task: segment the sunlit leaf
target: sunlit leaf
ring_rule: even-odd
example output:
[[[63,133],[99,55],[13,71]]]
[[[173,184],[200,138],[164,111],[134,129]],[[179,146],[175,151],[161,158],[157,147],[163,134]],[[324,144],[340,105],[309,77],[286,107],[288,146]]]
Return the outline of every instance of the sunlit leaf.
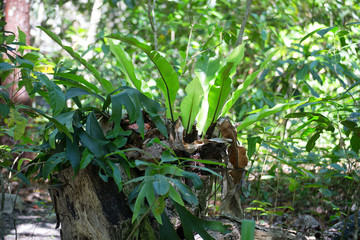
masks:
[[[200,105],[204,92],[201,84],[199,80],[199,78],[195,77],[187,86],[185,90],[186,94],[187,93],[186,97],[182,100],[180,107],[183,126],[185,126],[186,132],[188,134],[189,134],[195,121],[195,119],[200,109]]]
[[[134,67],[131,61],[129,60],[124,51],[120,45],[116,45],[111,39],[109,39],[110,49],[111,51],[115,56],[120,65],[122,71],[126,77],[126,80],[137,89],[141,92],[141,85],[142,85],[140,80],[138,80],[135,74]]]
[[[321,36],[322,37],[330,31],[334,32],[335,31],[339,28],[335,26],[336,27],[331,27],[319,30],[318,32],[317,30],[317,34]]]
[[[306,35],[300,40],[300,44],[305,40],[320,30],[324,28],[325,27],[321,27],[321,28],[316,29]]]

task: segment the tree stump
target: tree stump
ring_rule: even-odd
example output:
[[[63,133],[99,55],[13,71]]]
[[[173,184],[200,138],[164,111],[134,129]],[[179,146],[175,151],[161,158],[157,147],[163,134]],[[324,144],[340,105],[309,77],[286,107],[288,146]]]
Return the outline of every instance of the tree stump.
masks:
[[[61,222],[61,228],[60,232],[62,240],[83,240],[92,239],[96,240],[125,239],[129,236],[134,226],[131,224],[132,212],[127,203],[127,200],[124,193],[119,191],[115,183],[111,178],[106,183],[99,177],[98,168],[92,164],[82,170],[74,177],[74,173],[72,168],[68,168],[53,177],[53,184],[50,188],[50,194],[53,201],[58,222],[57,228]],[[142,222],[139,233],[139,239],[155,239],[155,228],[150,225],[148,220]]]

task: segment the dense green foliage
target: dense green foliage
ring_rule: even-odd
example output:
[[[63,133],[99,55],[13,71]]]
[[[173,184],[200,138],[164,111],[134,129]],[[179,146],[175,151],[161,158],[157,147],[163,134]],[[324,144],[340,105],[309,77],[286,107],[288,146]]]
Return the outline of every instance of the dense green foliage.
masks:
[[[144,137],[144,118],[141,108],[164,136],[168,134],[162,118],[165,116],[173,122],[181,116],[186,133],[190,133],[195,122],[199,132],[205,134],[210,125],[221,116],[228,116],[237,126],[238,140],[246,146],[250,162],[247,177],[250,181],[247,189],[243,188],[244,196],[243,202],[248,214],[278,216],[294,212],[309,212],[328,221],[347,215],[359,207],[360,186],[359,171],[360,131],[359,120],[359,104],[360,64],[359,60],[360,8],[356,1],[276,1],[270,4],[266,1],[254,3],[246,27],[243,44],[235,46],[246,5],[236,1],[199,1],[138,2],[130,1],[105,1],[95,41],[86,46],[78,44],[87,37],[85,29],[73,23],[74,19],[66,15],[67,8],[74,6],[84,22],[90,21],[92,2],[85,4],[67,1],[44,1],[43,5],[57,4],[64,18],[60,25],[51,25],[55,9],[46,9],[48,18],[43,18],[40,29],[62,49],[49,53],[47,59],[40,54],[42,46],[24,55],[24,36],[20,33],[17,43],[13,34],[3,33],[1,40],[1,52],[15,51],[13,45],[20,45],[19,57],[11,57],[0,65],[2,79],[16,68],[21,70],[22,77],[19,86],[25,86],[31,97],[40,96],[46,101],[49,107],[30,108],[13,104],[4,87],[0,91],[3,101],[0,106],[1,116],[6,119],[8,128],[1,130],[23,144],[34,144],[24,134],[27,118],[41,116],[51,120],[42,132],[45,142],[41,147],[30,151],[41,151],[38,160],[30,163],[29,174],[41,169],[39,177],[47,178],[51,172],[59,169],[60,164],[70,164],[76,172],[94,161],[101,168],[100,175],[105,179],[113,177],[121,190],[123,184],[120,173],[114,163],[120,163],[129,175],[129,168],[147,165],[144,177],[131,180],[141,182],[133,193],[134,221],[149,208],[159,222],[168,228],[168,220],[162,215],[165,197],[170,197],[176,204],[179,214],[195,221],[186,211],[183,200],[196,205],[196,199],[189,188],[175,177],[183,177],[191,179],[195,187],[202,187],[196,175],[185,171],[175,164],[178,160],[171,149],[163,153],[160,163],[128,162],[120,148],[125,145],[129,133],[121,129],[120,123],[125,111],[131,123],[136,122],[140,133]],[[115,121],[114,128],[105,135],[100,126],[101,119]],[[1,166],[11,169],[12,161],[2,161]],[[12,151],[22,151],[22,145],[17,144]],[[20,170],[16,176],[28,182]],[[50,75],[45,73],[44,67],[53,69]],[[186,235],[193,231],[203,231],[189,228]],[[33,141],[40,141],[38,134]],[[220,226],[212,226],[225,232]],[[146,208],[145,197],[150,206]]]

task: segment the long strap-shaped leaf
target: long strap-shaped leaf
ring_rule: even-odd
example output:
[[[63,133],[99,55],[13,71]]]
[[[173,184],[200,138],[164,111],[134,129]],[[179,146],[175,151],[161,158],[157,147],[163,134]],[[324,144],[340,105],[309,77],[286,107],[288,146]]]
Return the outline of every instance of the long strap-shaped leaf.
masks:
[[[81,63],[84,67],[90,71],[97,80],[108,93],[114,91],[114,87],[112,86],[111,82],[101,77],[99,72],[91,65],[70,47],[68,46],[63,45],[60,39],[53,33],[49,30],[40,26],[37,27],[46,33],[46,34],[58,44],[76,60]]]
[[[208,101],[209,105],[206,122],[204,123],[203,133],[205,133],[210,125],[216,121],[227,98],[230,92],[231,88],[231,77],[235,74],[237,66],[244,57],[244,44],[237,47],[231,52],[229,56],[226,60],[226,64],[221,69],[213,85],[210,87],[208,95]]]
[[[165,104],[167,108],[167,117],[171,117],[171,120],[174,121],[176,120],[174,116],[173,107],[179,87],[179,83],[178,76],[176,72],[172,67],[169,62],[156,51],[152,51],[150,47],[147,45],[139,42],[137,39],[128,37],[123,37],[117,34],[113,34],[106,37],[111,38],[119,40],[134,46],[144,51],[155,65],[161,77],[161,81],[157,81],[157,85],[163,93],[166,100]]]
[[[120,45],[115,45],[111,39],[109,39],[110,50],[115,56],[120,65],[121,70],[124,74],[126,76],[126,80],[131,84],[137,89],[141,92],[141,81],[137,79],[135,73],[134,68],[132,62],[128,59]]]
[[[196,77],[196,78],[191,81],[187,86],[185,90],[187,94],[187,95],[183,100],[181,103],[180,107],[183,124],[186,128],[186,133],[190,133],[192,127],[195,121],[195,118],[198,113],[200,109],[200,105],[204,92],[201,84],[199,78]]]

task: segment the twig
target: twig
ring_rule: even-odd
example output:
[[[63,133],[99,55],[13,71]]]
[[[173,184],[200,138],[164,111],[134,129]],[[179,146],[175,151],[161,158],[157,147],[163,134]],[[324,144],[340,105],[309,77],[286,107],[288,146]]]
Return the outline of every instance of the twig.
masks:
[[[222,44],[224,42],[220,42],[220,43],[214,46],[198,52],[192,55],[191,58],[187,61],[186,66],[182,72],[179,78],[181,78],[183,75],[187,70],[187,69],[193,60],[199,55],[203,53],[211,50],[216,48]]]
[[[193,18],[189,13],[189,18],[191,27],[188,40],[188,45],[187,45],[185,61],[187,62],[187,60],[189,53],[191,41],[193,29],[195,25],[198,21],[199,19],[205,11],[207,11],[210,5],[212,0],[209,0],[207,5],[205,9],[203,11],[195,20],[195,21],[192,22]],[[190,5],[191,7],[191,2]]]
[[[151,3],[151,0],[148,0],[148,16],[151,28],[153,32],[154,42],[154,46],[156,51],[158,51],[158,47],[157,32],[157,28],[156,24],[154,8],[155,0],[153,0],[153,3]]]
[[[249,15],[250,13],[250,9],[252,0],[247,0],[246,5],[246,9],[244,14],[243,21],[242,20],[240,31],[236,42],[236,46],[240,45],[241,43],[242,45],[244,30],[245,30],[245,26]]]

